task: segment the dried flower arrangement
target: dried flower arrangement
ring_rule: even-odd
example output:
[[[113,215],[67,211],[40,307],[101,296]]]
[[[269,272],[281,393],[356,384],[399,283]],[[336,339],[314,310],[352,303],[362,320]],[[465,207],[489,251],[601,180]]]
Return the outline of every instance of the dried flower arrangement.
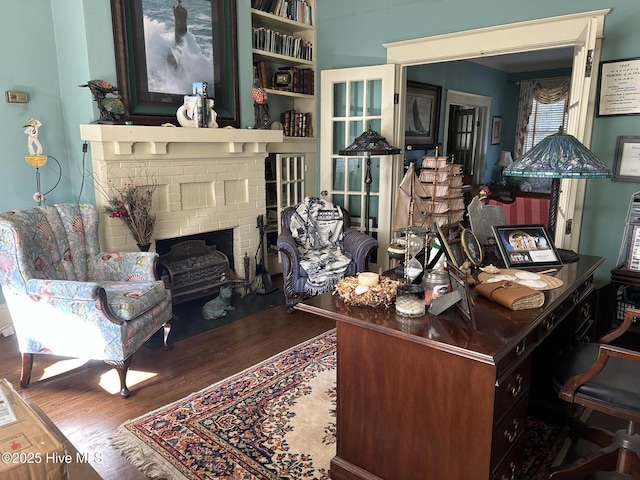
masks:
[[[104,211],[112,218],[118,218],[122,220],[130,231],[138,245],[142,247],[150,244],[156,218],[153,208],[153,194],[157,188],[157,182],[152,178],[146,177],[144,185],[130,177],[128,182],[124,183],[121,187],[117,187],[110,182],[106,187],[98,185],[98,189],[101,190],[107,200],[107,205]]]

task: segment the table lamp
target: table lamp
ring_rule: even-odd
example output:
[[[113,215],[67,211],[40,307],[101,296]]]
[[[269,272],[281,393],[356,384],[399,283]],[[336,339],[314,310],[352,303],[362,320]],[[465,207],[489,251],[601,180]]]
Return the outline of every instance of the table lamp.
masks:
[[[500,155],[498,160],[495,165],[501,167],[500,179],[500,183],[503,184],[505,183],[504,176],[504,169],[509,166],[513,163],[512,154],[508,151],[502,151]]]
[[[370,193],[372,180],[371,171],[371,156],[388,155],[395,155],[400,153],[401,149],[391,146],[386,139],[370,128],[365,132],[355,139],[353,143],[344,149],[339,150],[339,155],[348,156],[362,156],[366,158],[365,193],[366,197],[365,210],[365,232],[368,236],[370,232],[369,220],[370,214]]]
[[[555,238],[555,234],[560,188],[560,178],[578,179],[609,178],[613,175],[611,171],[600,159],[573,136],[564,132],[561,126],[558,133],[548,136],[502,171],[505,176],[552,178],[548,226],[551,237]]]

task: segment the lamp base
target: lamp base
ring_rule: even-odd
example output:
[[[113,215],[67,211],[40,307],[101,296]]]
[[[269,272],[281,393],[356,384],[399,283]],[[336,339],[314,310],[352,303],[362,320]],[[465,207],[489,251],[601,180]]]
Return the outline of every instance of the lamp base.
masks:
[[[562,249],[557,249],[558,253],[563,264],[576,262],[579,258],[578,254],[572,250]]]

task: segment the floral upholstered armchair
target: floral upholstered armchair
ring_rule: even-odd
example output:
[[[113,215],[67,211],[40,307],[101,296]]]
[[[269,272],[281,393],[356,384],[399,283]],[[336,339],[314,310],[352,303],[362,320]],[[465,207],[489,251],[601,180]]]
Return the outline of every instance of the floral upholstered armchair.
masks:
[[[0,282],[13,322],[22,358],[21,387],[27,387],[30,381],[34,354],[48,354],[104,361],[117,369],[120,379],[120,393],[125,398],[129,396],[125,378],[133,353],[158,330],[164,327],[165,346],[170,327],[167,322],[171,319],[171,297],[163,282],[155,279],[156,254],[137,252],[101,252],[99,248],[97,208],[87,204],[58,204],[0,213]]]
[[[350,227],[350,214],[340,206],[316,197],[307,197],[296,207],[289,207],[283,213],[281,219],[281,231],[277,240],[277,245],[282,261],[285,300],[290,312],[295,304],[311,296],[333,290],[336,283],[345,276],[352,276],[367,270],[370,255],[379,246],[376,239]]]

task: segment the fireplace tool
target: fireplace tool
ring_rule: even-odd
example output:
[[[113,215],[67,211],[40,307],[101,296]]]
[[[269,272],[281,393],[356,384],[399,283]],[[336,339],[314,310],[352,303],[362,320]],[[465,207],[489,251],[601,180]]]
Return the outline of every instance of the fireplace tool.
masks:
[[[257,227],[259,230],[260,241],[255,257],[256,269],[254,283],[256,286],[255,290],[257,294],[262,295],[270,293],[278,289],[273,284],[269,272],[267,271],[266,264],[265,235],[266,228],[263,215],[259,215],[257,218]]]

